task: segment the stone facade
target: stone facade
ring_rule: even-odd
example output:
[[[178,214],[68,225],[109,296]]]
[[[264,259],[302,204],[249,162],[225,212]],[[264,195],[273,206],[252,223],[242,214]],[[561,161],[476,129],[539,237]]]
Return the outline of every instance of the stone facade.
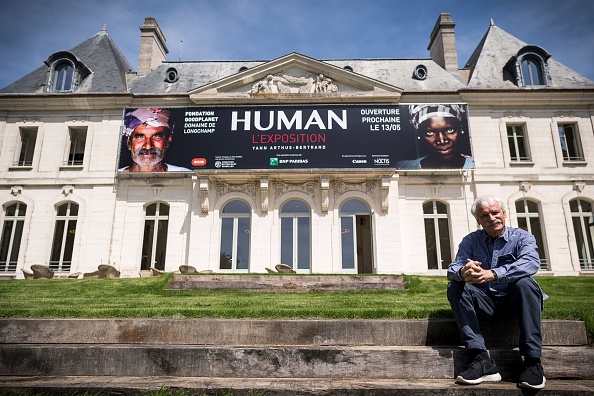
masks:
[[[1,259],[0,272],[20,278],[32,264],[51,264],[58,256],[58,272],[92,272],[101,264],[112,264],[125,277],[135,277],[158,262],[164,271],[177,271],[181,265],[191,265],[199,271],[264,273],[282,262],[281,211],[286,202],[297,199],[309,208],[309,264],[296,272],[309,273],[445,274],[446,262],[431,269],[425,224],[440,217],[424,214],[423,205],[435,201],[446,206],[447,227],[439,230],[442,257],[455,254],[458,240],[478,227],[468,210],[476,196],[491,192],[508,202],[508,225],[521,226],[519,217],[534,218],[517,212],[517,202],[534,202],[543,246],[542,274],[575,275],[594,273],[592,245],[591,209],[580,212],[591,224],[580,231],[575,228],[576,201],[594,206],[594,113],[594,83],[551,59],[545,59],[550,85],[516,86],[504,64],[517,58],[520,63],[525,44],[493,25],[464,69],[451,70],[455,57],[454,24],[448,14],[441,15],[431,36],[434,60],[317,60],[295,53],[267,62],[155,62],[144,48],[139,60],[146,75],[138,79],[120,59],[118,71],[86,52],[86,42],[68,52],[93,70],[92,81],[85,78],[76,89],[58,93],[41,92],[37,86],[56,82],[48,64],[0,91],[0,219],[4,228]],[[303,104],[468,103],[474,169],[427,170],[369,169],[313,169],[306,171],[236,171],[196,170],[192,173],[137,175],[117,173],[117,157],[124,108],[161,106]],[[230,268],[221,268],[223,207],[235,199],[249,205],[249,266],[242,269],[235,261]],[[353,198],[364,203],[370,211],[353,216],[358,228],[357,262],[352,269],[343,263],[341,206]],[[153,247],[164,256],[146,263],[147,248],[148,206],[157,203],[167,204],[167,233]],[[513,157],[509,127],[521,127],[529,158]],[[570,125],[574,134],[570,139],[577,153],[568,157],[559,135],[559,125]],[[85,138],[83,154],[76,162],[71,158],[74,133]],[[297,77],[307,75],[332,79],[324,86]],[[15,217],[8,209],[15,204],[26,205],[24,215]],[[164,36],[154,20],[153,32],[166,52]],[[266,88],[267,75],[285,83]],[[59,208],[69,203],[78,205],[70,211],[61,215]],[[30,136],[33,149],[29,155],[23,147]],[[114,46],[104,30],[97,37]],[[420,64],[425,68],[426,76],[413,73]],[[22,231],[12,226],[21,220]],[[148,26],[141,27],[143,41]],[[58,233],[66,242],[57,244]]]

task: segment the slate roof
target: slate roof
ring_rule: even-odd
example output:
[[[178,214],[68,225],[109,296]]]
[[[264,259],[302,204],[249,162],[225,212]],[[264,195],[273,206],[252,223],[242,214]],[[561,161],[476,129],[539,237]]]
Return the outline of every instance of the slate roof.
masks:
[[[126,82],[126,73],[134,70],[105,30],[104,29],[68,51],[77,57],[93,72],[83,80],[76,91],[77,94],[84,93],[127,93]],[[45,89],[47,81],[49,66],[44,65],[1,90],[0,93],[41,94],[47,93]]]
[[[518,87],[513,76],[503,69],[507,62],[527,44],[492,24],[472,55],[463,70],[458,73],[447,72],[431,59],[349,59],[319,60],[343,68],[350,65],[354,72],[402,89],[404,93],[454,93],[460,90],[476,89],[481,90],[571,89],[594,89],[594,82],[569,69],[551,57],[548,62],[552,85],[548,87]],[[91,70],[92,74],[85,78],[76,91],[77,94],[94,93],[122,93],[162,95],[185,95],[190,91],[238,73],[241,67],[251,68],[266,63],[266,60],[236,61],[212,61],[164,62],[145,76],[137,76],[126,87],[126,73],[134,71],[105,30],[103,30],[70,50],[77,57]],[[48,66],[44,65],[10,85],[0,90],[0,94],[44,94],[47,81]],[[426,80],[413,79],[413,72],[418,65],[424,65],[428,71]],[[166,71],[173,66],[179,72],[179,80],[173,83],[166,81]],[[466,74],[469,73],[468,83],[464,84]]]
[[[493,89],[497,90],[520,89],[594,89],[594,82],[558,62],[552,57],[548,59],[548,67],[551,80],[551,87],[542,86],[518,87],[513,76],[504,71],[504,67],[509,60],[517,54],[519,50],[527,45],[527,44],[496,26],[492,24],[464,67],[470,69],[470,78],[467,85],[467,89]]]
[[[343,68],[350,65],[354,72],[403,89],[410,92],[456,92],[465,86],[458,80],[430,59],[414,59],[410,60],[394,59],[346,59],[344,60],[321,60],[319,61]],[[191,90],[214,82],[237,73],[241,67],[253,68],[268,61],[200,61],[198,62],[165,62],[146,75],[136,78],[130,85],[130,92],[137,94],[184,94]],[[413,73],[416,67],[421,64],[427,66],[428,76],[426,80],[417,80],[413,78]],[[167,69],[174,67],[178,71],[179,80],[174,83],[165,82]]]

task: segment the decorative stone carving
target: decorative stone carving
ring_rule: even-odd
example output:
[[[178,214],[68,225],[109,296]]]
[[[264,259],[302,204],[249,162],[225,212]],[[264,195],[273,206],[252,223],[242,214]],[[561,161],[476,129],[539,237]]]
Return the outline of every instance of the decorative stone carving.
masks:
[[[305,182],[298,182],[294,183],[282,182],[275,182],[274,185],[275,197],[278,198],[284,194],[290,191],[298,191],[303,192],[311,197],[315,197],[315,192],[317,185],[317,183],[313,181],[309,181]]]
[[[307,74],[303,76],[293,76],[283,73],[278,73],[273,75],[269,75],[265,78],[253,84],[250,93],[251,95],[266,94],[302,94],[325,93],[331,94],[338,92],[338,86],[329,78],[321,74],[315,76],[311,74]]]
[[[530,190],[531,186],[531,182],[526,181],[522,181],[521,183],[520,181],[520,191],[527,192]]]
[[[34,275],[33,272],[24,268],[20,270],[22,271],[24,275],[24,279],[34,279]]]
[[[17,196],[21,194],[22,194],[23,187],[21,186],[12,186],[11,189],[11,193],[13,196]]]
[[[509,118],[517,117],[518,118],[524,117],[524,115],[522,111],[509,111],[505,113],[505,116]]]
[[[197,272],[196,268],[190,265],[180,265],[179,268],[180,273],[185,274],[191,273],[195,273]]]
[[[217,200],[221,198],[224,195],[230,192],[242,192],[248,194],[251,198],[255,200],[257,187],[257,181],[252,181],[243,183],[233,184],[221,181],[213,183],[216,191]]]
[[[567,117],[567,118],[571,118],[575,116],[575,113],[572,111],[559,111],[555,113],[556,117],[562,118]]]
[[[83,278],[120,278],[120,272],[114,266],[107,264],[101,264],[98,266],[98,270],[90,273],[84,273]]]
[[[199,180],[199,188],[200,200],[201,210],[203,214],[208,214],[209,208],[209,181],[207,177],[201,177]]]
[[[340,179],[333,181],[334,190],[334,194],[335,198],[338,197],[347,191],[359,191],[364,193],[371,197],[376,198],[376,191],[379,181],[380,180],[368,180],[360,182],[351,182]]]
[[[268,193],[269,181],[267,177],[261,177],[260,182],[261,207],[262,213],[267,213],[269,205],[268,204]]]
[[[161,276],[165,274],[166,272],[153,267],[150,268],[153,276]]]
[[[27,122],[39,122],[39,117],[37,116],[22,116],[21,118],[22,122],[26,123]]]
[[[153,196],[156,198],[158,198],[160,195],[163,188],[163,186],[158,185],[154,185],[152,186],[153,192]]]
[[[573,190],[577,191],[578,193],[582,193],[585,188],[586,184],[585,182],[574,181],[573,184]]]
[[[68,195],[73,194],[74,190],[74,186],[72,185],[64,185],[63,188],[62,192],[66,198]]]
[[[330,180],[328,176],[322,176],[321,179],[321,191],[322,195],[321,200],[321,209],[324,213],[328,212],[329,206],[329,192]]]
[[[277,264],[275,267],[276,270],[280,273],[296,273],[289,265],[283,264]]]
[[[391,178],[388,176],[382,176],[381,179],[381,193],[382,199],[381,203],[382,211],[387,214],[389,207],[389,192],[390,182]]]
[[[47,266],[45,265],[37,264],[33,264],[35,265],[31,265],[31,270],[33,274],[33,278],[36,279],[49,279],[53,278],[54,274],[54,271]]]
[[[428,187],[430,192],[430,196],[433,197],[439,197],[443,194],[440,193],[440,188],[441,186],[437,184],[429,184]]]

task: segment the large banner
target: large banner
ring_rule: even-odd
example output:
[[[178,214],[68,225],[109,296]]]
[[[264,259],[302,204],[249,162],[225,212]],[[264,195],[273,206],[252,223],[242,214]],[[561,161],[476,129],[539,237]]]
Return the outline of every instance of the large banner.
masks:
[[[118,172],[190,172],[201,169],[266,169],[271,170],[296,169],[363,168],[440,169],[472,168],[467,104],[420,104],[416,105],[323,105],[196,107],[174,108],[125,108],[118,168]]]

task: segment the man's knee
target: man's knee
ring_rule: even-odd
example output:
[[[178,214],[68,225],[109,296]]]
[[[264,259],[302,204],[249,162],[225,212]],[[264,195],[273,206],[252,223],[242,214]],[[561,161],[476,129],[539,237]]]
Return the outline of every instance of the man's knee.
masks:
[[[450,302],[454,300],[459,300],[464,291],[466,282],[458,281],[452,281],[448,283],[447,290],[447,295],[448,299]]]
[[[539,287],[534,279],[530,277],[524,277],[510,284],[510,290],[517,292],[532,292],[539,291]]]
[[[527,299],[534,299],[540,301],[542,297],[540,288],[534,279],[530,277],[524,277],[515,282],[511,283],[509,292],[514,298]]]

